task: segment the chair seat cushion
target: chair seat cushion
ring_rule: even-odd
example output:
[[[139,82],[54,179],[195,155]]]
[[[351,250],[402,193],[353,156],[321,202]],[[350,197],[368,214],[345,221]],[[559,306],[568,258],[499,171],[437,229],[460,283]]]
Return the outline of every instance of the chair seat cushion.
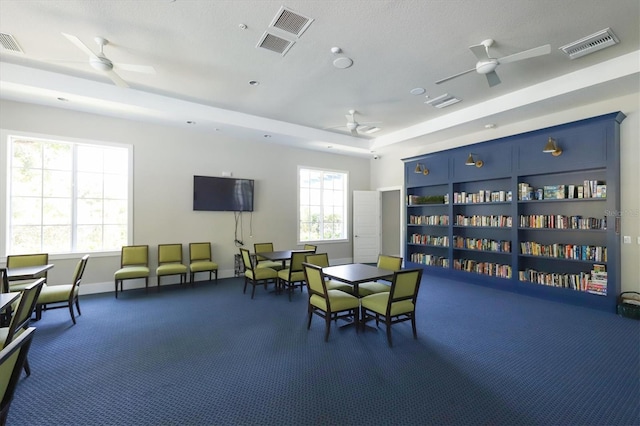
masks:
[[[347,293],[352,294],[353,290],[353,286],[349,285],[349,284],[334,280],[327,280],[325,281],[327,290],[339,290]]]
[[[65,285],[52,285],[50,286],[45,284],[42,288],[37,301],[38,304],[45,304],[59,302],[64,302],[68,301],[73,286],[69,284]],[[78,287],[76,287],[76,295],[78,292]]]
[[[286,281],[295,282],[304,281],[305,279],[304,271],[297,271],[292,273],[290,278],[289,275],[289,269],[284,269],[279,271],[278,272],[278,277]]]
[[[385,315],[390,294],[388,291],[367,296],[360,299],[362,307],[384,315]],[[408,300],[399,301],[392,304],[390,314],[393,316],[414,311],[414,304],[410,299]]]
[[[390,284],[385,284],[381,282],[367,282],[365,283],[359,284],[359,296],[364,297],[373,294],[384,292],[390,292]]]
[[[284,268],[282,262],[276,261],[271,261],[268,260],[264,261],[259,261],[256,266],[257,269],[268,268],[273,269],[277,271],[282,269]]]
[[[165,264],[161,265],[156,268],[156,275],[160,276],[163,275],[186,274],[188,268],[184,265],[179,263],[171,263],[169,264]]]
[[[269,268],[259,268],[261,269],[249,270],[245,270],[245,276],[250,279],[255,280],[273,279],[278,277],[278,273],[276,270]]]
[[[131,266],[129,267],[125,267],[120,269],[116,271],[114,275],[115,279],[123,279],[138,278],[149,277],[149,268],[145,266]]]
[[[331,306],[331,311],[336,312],[358,308],[359,306],[359,299],[352,295],[339,290],[328,290],[327,293]],[[327,304],[325,299],[317,294],[313,294],[310,298],[310,304],[317,307],[326,312],[327,310]]]
[[[190,264],[190,268],[191,272],[200,272],[216,270],[218,269],[218,264],[212,261],[195,261]]]

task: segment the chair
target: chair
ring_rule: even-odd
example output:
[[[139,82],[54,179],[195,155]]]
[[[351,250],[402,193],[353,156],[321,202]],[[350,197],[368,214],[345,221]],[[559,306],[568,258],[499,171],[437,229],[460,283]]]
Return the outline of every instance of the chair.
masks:
[[[305,258],[305,262],[314,265],[322,267],[326,267],[330,266],[327,253],[314,253],[312,254],[308,254]],[[351,285],[335,280],[326,279],[325,282],[327,290],[337,290],[344,291],[348,293],[352,293],[353,288]]]
[[[45,278],[41,278],[30,284],[23,290],[15,311],[11,319],[9,326],[0,328],[0,341],[3,348],[5,348],[18,336],[24,332],[28,327],[37,302],[38,297],[45,282]],[[28,363],[25,359],[24,365],[24,369],[27,375],[30,376],[30,368]]]
[[[21,371],[25,364],[35,330],[35,327],[29,327],[22,333],[0,351],[0,425],[5,426],[13,396],[21,375]]]
[[[189,248],[190,266],[189,264],[190,274],[190,280],[193,286],[194,282],[195,274],[199,272],[209,272],[209,280],[212,280],[214,274],[216,285],[218,281],[218,264],[212,260],[211,249],[211,242],[200,242],[198,243],[190,243]]]
[[[361,305],[361,317],[363,325],[368,319],[375,318],[377,326],[381,320],[386,324],[386,329],[388,344],[392,348],[391,325],[405,321],[411,321],[414,339],[417,339],[415,316],[415,307],[422,274],[422,269],[413,269],[409,270],[395,271],[390,291],[373,294],[360,299]]]
[[[317,249],[317,246],[315,245],[308,244],[304,244],[303,250],[308,251],[312,251],[310,252],[316,253]]]
[[[383,283],[373,281],[375,282],[368,282],[359,284],[358,289],[359,297],[364,297],[373,294],[383,292],[390,292],[390,285]],[[402,266],[402,257],[384,255],[380,254],[378,258],[377,266],[378,268],[396,271],[400,270]]]
[[[273,243],[254,243],[254,251],[256,255],[256,268],[269,268],[274,269],[277,271],[285,268],[284,267],[283,262],[269,260],[259,255],[259,253],[266,252],[273,252],[274,248]]]
[[[308,330],[310,327],[313,313],[325,319],[325,342],[329,340],[331,321],[343,318],[354,318],[357,332],[359,325],[359,299],[356,297],[343,291],[335,290],[328,290],[326,286],[326,281],[321,267],[304,262],[303,265],[305,276],[309,291],[308,314]]]
[[[245,269],[244,273],[245,279],[243,293],[246,293],[247,284],[251,283],[253,287],[251,295],[251,299],[254,299],[255,289],[257,285],[263,284],[266,290],[269,281],[272,281],[277,287],[278,271],[271,268],[265,268],[267,267],[259,268],[255,267],[254,262],[248,249],[239,248]]]
[[[149,267],[148,266],[148,245],[134,245],[130,246],[123,246],[121,250],[121,268],[114,273],[115,287],[115,297],[118,298],[118,284],[120,284],[120,291],[123,292],[123,281],[133,279],[140,279],[144,278],[145,282],[145,290],[148,290]]]
[[[187,266],[182,263],[183,259],[183,252],[182,243],[176,244],[162,244],[158,245],[158,265],[156,269],[157,283],[158,287],[160,287],[161,276],[165,276],[180,275],[180,284],[185,283],[187,278]]]
[[[37,254],[7,255],[6,269],[24,267],[45,265],[48,264],[48,253],[41,253]],[[13,281],[9,283],[9,291],[20,291],[35,280],[22,280],[20,281]],[[37,278],[43,277],[47,279],[47,271]]]
[[[291,301],[291,295],[296,287],[300,287],[301,291],[304,286],[305,280],[304,270],[302,265],[306,257],[311,252],[300,251],[296,251],[292,253],[289,267],[278,271],[278,287],[287,288],[289,296],[289,301]]]
[[[41,320],[42,311],[51,309],[55,309],[68,307],[74,326],[76,323],[73,307],[75,305],[79,315],[81,315],[79,304],[79,288],[89,256],[89,254],[85,254],[78,262],[75,269],[73,279],[71,284],[59,285],[50,285],[44,284],[37,300],[36,309],[36,320]]]

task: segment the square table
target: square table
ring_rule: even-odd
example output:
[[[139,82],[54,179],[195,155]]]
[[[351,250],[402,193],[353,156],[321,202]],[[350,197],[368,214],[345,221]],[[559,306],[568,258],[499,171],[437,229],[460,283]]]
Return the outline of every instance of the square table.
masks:
[[[348,264],[325,267],[322,270],[325,276],[352,285],[354,288],[354,295],[358,298],[358,285],[365,282],[374,281],[380,279],[385,279],[389,280],[394,276],[394,271],[380,268],[376,266],[365,264],[358,263],[354,264]]]
[[[43,264],[45,265],[40,265],[10,268],[6,268],[8,281],[26,280],[39,278],[43,274],[55,266],[52,264]],[[9,289],[2,288],[2,293],[8,293]]]

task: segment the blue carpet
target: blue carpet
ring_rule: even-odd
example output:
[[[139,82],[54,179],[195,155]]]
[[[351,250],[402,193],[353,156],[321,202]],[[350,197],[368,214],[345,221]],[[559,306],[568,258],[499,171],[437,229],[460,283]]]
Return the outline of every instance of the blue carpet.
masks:
[[[111,293],[81,297],[82,314],[74,327],[65,309],[44,312],[42,321],[32,323],[37,329],[29,357],[33,375],[21,378],[8,419],[8,425],[484,425],[640,425],[640,322],[603,312],[534,298],[440,278],[424,277],[419,296],[417,320],[418,340],[413,339],[409,322],[393,327],[394,347],[388,348],[384,328],[356,334],[354,327],[332,328],[328,343],[324,342],[324,322],[315,316],[310,330],[306,330],[306,293],[296,292],[292,301],[258,288],[254,300],[242,292],[242,279],[221,279],[218,285],[204,281],[194,287],[166,286],[159,290],[127,290],[116,300]]]

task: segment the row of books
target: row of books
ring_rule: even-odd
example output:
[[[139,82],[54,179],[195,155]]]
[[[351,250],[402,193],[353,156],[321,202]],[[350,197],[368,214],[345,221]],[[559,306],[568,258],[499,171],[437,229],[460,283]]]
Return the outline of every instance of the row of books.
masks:
[[[518,184],[518,199],[523,201],[532,200],[552,199],[595,198],[606,198],[606,184],[597,180],[584,180],[582,184],[572,184],[546,185],[541,188],[534,189],[530,184],[522,182]]]
[[[437,266],[447,268],[449,267],[449,260],[447,257],[431,255],[432,254],[418,253],[412,253],[410,257],[412,262],[427,265],[433,266]]]
[[[601,219],[592,217],[584,218],[579,215],[570,216],[560,215],[520,215],[519,220],[519,226],[522,228],[540,228],[563,229],[607,229],[607,221],[606,216]]]
[[[567,288],[599,295],[607,295],[607,287],[606,272],[603,273],[583,272],[571,274],[567,273],[542,272],[531,269],[527,269],[523,271],[519,271],[519,280],[532,283],[556,287]]]
[[[483,239],[477,238],[466,238],[459,236],[454,236],[454,247],[457,248],[471,249],[500,252],[511,252],[511,241],[505,241],[503,240],[497,241],[484,238]]]
[[[449,225],[449,215],[432,215],[428,216],[410,215],[409,220],[409,224],[420,225],[442,225],[444,226]]]
[[[607,248],[600,246],[581,245],[573,244],[542,244],[531,241],[524,241],[520,243],[521,249],[521,254],[527,255],[551,257],[555,258],[581,260],[588,261],[607,262]]]
[[[416,234],[412,234],[410,237],[409,242],[414,244],[431,245],[437,246],[448,247],[449,245],[449,240],[448,236],[439,236]]]
[[[512,270],[511,265],[506,265],[488,262],[481,262],[471,259],[454,259],[453,266],[454,269],[486,275],[504,278],[511,278]]]
[[[455,225],[462,226],[477,226],[500,227],[512,227],[512,220],[511,216],[499,215],[475,215],[471,216],[457,215],[456,214]]]
[[[508,202],[512,201],[512,192],[503,190],[497,191],[481,190],[475,193],[459,192],[453,192],[453,204],[462,203],[478,203],[501,202]]]
[[[607,276],[606,267],[603,265],[595,264],[592,269],[590,278],[587,284],[587,292],[594,294],[603,295],[607,295]]]

